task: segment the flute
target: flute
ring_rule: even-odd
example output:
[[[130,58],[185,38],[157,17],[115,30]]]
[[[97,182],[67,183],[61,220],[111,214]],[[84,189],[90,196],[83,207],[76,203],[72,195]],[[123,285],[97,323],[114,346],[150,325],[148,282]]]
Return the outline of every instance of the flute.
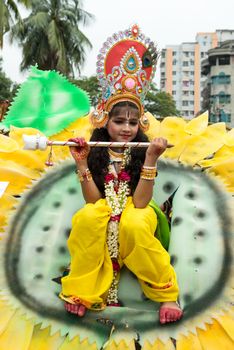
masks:
[[[57,146],[77,146],[77,142],[67,141],[53,141],[49,140],[44,136],[42,136],[39,134],[35,135],[23,135],[24,145],[24,149],[27,150],[44,150],[48,147]],[[86,143],[91,147],[121,147],[125,148],[129,147],[134,148],[132,147],[138,148],[142,147],[144,148],[149,147],[150,143],[151,142],[116,142],[90,141]],[[167,148],[169,148],[173,147],[173,145],[168,143]]]

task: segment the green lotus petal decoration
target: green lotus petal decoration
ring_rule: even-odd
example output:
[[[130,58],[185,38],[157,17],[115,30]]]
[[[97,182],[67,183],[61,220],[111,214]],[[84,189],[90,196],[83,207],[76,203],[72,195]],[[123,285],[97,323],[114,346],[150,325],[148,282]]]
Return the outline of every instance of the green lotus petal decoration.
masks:
[[[61,131],[77,119],[88,114],[90,107],[89,95],[84,91],[71,83],[64,77],[55,71],[44,71],[40,70],[35,67],[32,67],[29,77],[21,86],[3,122],[0,124],[2,128],[10,128],[11,125],[17,127],[29,127],[38,129],[47,136],[55,134]]]

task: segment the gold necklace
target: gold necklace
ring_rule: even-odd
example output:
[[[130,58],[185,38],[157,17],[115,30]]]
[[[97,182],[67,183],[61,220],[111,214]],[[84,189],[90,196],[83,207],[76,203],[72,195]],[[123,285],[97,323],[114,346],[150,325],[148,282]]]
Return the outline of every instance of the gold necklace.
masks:
[[[108,151],[110,158],[110,160],[114,162],[122,162],[124,158],[124,153],[120,153],[116,152],[109,148],[108,147]]]

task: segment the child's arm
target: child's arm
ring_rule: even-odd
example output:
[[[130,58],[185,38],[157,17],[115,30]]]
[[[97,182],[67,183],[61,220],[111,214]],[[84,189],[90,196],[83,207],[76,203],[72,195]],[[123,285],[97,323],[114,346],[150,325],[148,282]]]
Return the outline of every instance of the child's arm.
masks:
[[[143,179],[142,180],[141,176],[133,196],[133,202],[136,208],[145,208],[148,204],[152,198],[153,193],[154,179],[149,180]],[[159,157],[165,150],[167,146],[167,140],[166,140],[162,138],[157,138],[153,140],[152,141],[146,152],[145,163],[144,161],[144,166],[149,167],[155,167],[156,165],[157,160]]]
[[[88,203],[94,203],[102,197],[100,192],[92,178],[92,176],[89,171],[88,166],[87,159],[89,152],[89,147],[86,142],[83,138],[74,138],[76,139],[71,139],[69,140],[77,143],[77,147],[70,147],[70,151],[76,163],[77,171],[81,184],[83,196],[87,204]]]

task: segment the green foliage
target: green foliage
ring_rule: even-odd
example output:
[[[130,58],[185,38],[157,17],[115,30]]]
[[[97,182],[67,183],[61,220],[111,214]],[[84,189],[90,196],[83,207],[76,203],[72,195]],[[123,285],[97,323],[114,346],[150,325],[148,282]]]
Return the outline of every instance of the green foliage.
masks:
[[[157,90],[156,85],[152,83],[148,92],[146,96],[145,103],[145,110],[148,111],[154,115],[157,115],[161,117],[171,116],[175,116],[179,115],[179,113],[176,108],[175,102],[170,94]]]
[[[11,100],[15,93],[17,89],[18,85],[12,82],[6,75],[3,71],[2,68],[2,60],[0,57],[0,101],[9,100]]]
[[[158,91],[154,83],[152,83],[146,97],[145,102],[145,110],[155,115],[160,115],[158,116],[165,117],[171,115],[178,116],[178,111],[176,110],[175,103],[173,99],[170,94],[163,92]],[[95,107],[98,103],[101,97],[101,89],[98,83],[97,77],[95,76],[88,77],[90,78],[85,77],[81,79],[77,80],[72,80],[73,83],[78,86],[84,90],[90,95],[91,105]]]
[[[5,33],[9,31],[11,26],[14,22],[16,20],[21,20],[20,14],[17,5],[19,3],[24,5],[28,7],[30,3],[30,0],[20,0],[16,1],[12,0],[0,0],[0,48],[4,47],[3,46],[3,37]]]
[[[77,80],[72,80],[73,84],[77,85],[79,87],[88,93],[90,97],[90,101],[92,106],[95,107],[98,103],[101,97],[101,89],[98,83],[97,77],[95,76],[88,77],[90,78],[85,77],[81,79]]]
[[[76,68],[79,72],[81,66],[85,60],[85,47],[91,48],[92,46],[89,40],[79,29],[79,24],[86,25],[93,19],[92,15],[81,8],[80,1],[76,0],[70,0],[69,2],[65,0],[32,0],[31,7],[31,12],[28,17],[19,22],[11,28],[11,40],[17,39],[23,51],[23,59],[21,63],[21,71],[28,69],[32,65],[37,65],[40,70],[56,70],[67,76],[74,76],[74,71]]]

